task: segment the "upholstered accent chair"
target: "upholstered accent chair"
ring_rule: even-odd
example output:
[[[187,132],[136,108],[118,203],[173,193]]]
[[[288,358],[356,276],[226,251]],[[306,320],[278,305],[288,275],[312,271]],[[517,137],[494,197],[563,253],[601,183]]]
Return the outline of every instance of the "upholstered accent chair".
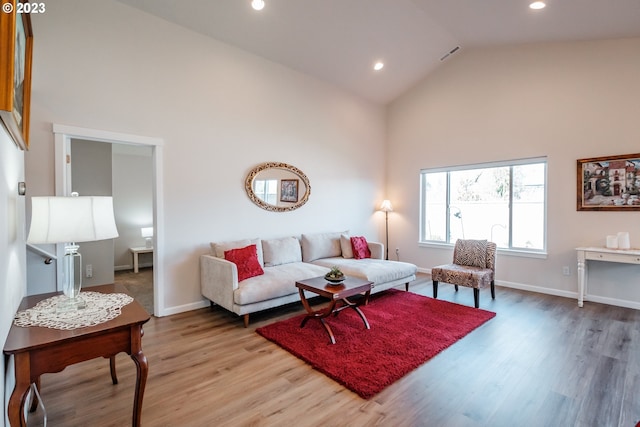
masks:
[[[459,286],[463,286],[473,288],[475,308],[479,308],[479,290],[490,284],[492,299],[495,299],[495,261],[497,246],[495,243],[484,240],[468,240],[458,239],[455,245],[453,257],[453,263],[439,266],[433,267],[431,271],[433,284],[433,296],[437,299],[438,284],[440,281],[454,285],[457,292]]]

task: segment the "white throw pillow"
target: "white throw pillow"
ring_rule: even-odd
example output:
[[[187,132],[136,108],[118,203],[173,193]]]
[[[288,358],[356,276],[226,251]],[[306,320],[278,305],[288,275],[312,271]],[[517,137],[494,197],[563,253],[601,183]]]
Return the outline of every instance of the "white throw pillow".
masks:
[[[341,256],[342,253],[340,239],[341,234],[348,234],[348,230],[343,232],[306,234],[302,234],[301,238],[302,242],[302,253],[303,261],[310,262],[322,258],[336,257]]]
[[[343,258],[352,258],[354,257],[353,250],[350,238],[350,236],[346,234],[341,234],[340,238],[340,242],[342,254]]]
[[[301,246],[297,238],[293,237],[288,237],[284,238],[264,240],[262,242],[264,258],[264,264],[266,267],[302,261]]]
[[[243,239],[234,241],[214,242],[210,243],[212,254],[216,257],[224,259],[224,252],[228,250],[242,248],[254,244],[256,245],[257,253],[258,260],[261,266],[264,267],[264,261],[262,245],[260,237],[255,239]]]

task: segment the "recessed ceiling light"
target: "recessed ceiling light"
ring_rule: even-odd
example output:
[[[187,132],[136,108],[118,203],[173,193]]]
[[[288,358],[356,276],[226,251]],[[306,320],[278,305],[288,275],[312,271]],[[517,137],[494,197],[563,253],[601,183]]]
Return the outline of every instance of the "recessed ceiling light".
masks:
[[[254,10],[259,11],[263,9],[265,5],[265,4],[264,0],[252,0],[251,5]]]
[[[380,61],[379,61],[375,63],[373,67],[375,71],[379,71],[380,70],[384,67],[384,63]]]
[[[534,2],[533,2],[528,6],[532,9],[537,10],[545,8],[546,6],[545,2],[541,1],[536,1]]]

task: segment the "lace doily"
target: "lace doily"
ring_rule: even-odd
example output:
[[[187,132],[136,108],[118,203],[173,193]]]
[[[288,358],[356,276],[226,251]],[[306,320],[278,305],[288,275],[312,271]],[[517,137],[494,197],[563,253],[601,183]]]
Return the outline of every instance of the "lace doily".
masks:
[[[86,308],[75,311],[57,312],[57,304],[67,298],[63,295],[55,296],[39,302],[33,307],[17,313],[13,324],[21,327],[38,326],[62,330],[69,330],[97,325],[113,319],[121,314],[121,308],[132,302],[133,298],[128,295],[120,293],[81,292],[78,297],[86,303]]]

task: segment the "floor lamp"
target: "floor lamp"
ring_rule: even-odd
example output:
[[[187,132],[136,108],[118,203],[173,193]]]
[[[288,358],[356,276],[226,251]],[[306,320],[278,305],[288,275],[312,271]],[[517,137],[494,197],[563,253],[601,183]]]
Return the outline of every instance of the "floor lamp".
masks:
[[[385,212],[385,229],[386,239],[385,243],[386,247],[386,260],[390,259],[389,258],[389,250],[388,227],[388,213],[392,211],[393,211],[392,205],[390,201],[385,199],[382,203],[380,207],[381,211]]]

